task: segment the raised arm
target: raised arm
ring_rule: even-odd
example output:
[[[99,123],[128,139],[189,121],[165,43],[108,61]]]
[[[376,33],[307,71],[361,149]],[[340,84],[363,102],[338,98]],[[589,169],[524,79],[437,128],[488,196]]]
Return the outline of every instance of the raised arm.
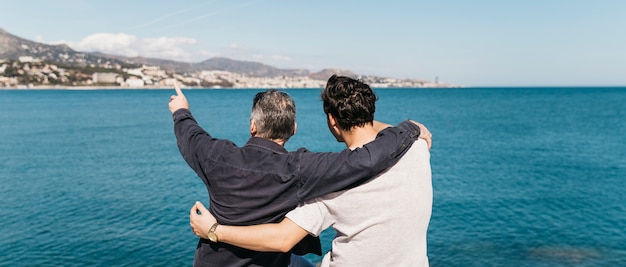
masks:
[[[288,252],[301,240],[309,233],[297,225],[287,218],[278,223],[272,223],[249,226],[234,226],[218,225],[214,231],[217,237],[218,242],[222,242],[252,250],[266,252]],[[204,206],[201,202],[196,202],[190,211],[190,224],[194,233],[199,237],[209,239],[208,234],[211,228],[217,221]]]

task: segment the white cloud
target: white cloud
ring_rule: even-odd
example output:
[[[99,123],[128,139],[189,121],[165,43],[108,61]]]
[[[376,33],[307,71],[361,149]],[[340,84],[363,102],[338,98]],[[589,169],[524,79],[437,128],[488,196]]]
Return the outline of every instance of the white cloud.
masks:
[[[66,43],[75,50],[87,52],[100,52],[108,54],[120,55],[132,57],[139,56],[146,57],[150,57],[188,62],[205,60],[204,56],[211,54],[210,52],[193,50],[198,43],[198,40],[192,38],[176,37],[139,38],[138,36],[122,33],[96,33],[88,36],[77,42],[71,41],[60,41],[54,43]]]
[[[88,36],[77,42],[68,42],[68,45],[74,49],[79,51],[94,52],[98,51],[98,52],[118,54],[129,56],[137,56],[139,52],[137,49],[137,36],[120,33],[116,34],[106,33],[97,33]]]
[[[218,56],[241,60],[260,62],[281,67],[287,64],[293,63],[292,57],[281,55],[268,55],[250,50],[246,45],[233,43],[227,46],[221,53],[204,50],[199,47],[199,41],[193,38],[179,37],[169,37],[141,38],[134,35],[123,33],[95,33],[85,37],[81,40],[77,41],[62,41],[54,42],[54,44],[64,43],[68,45],[73,49],[77,51],[90,52],[100,52],[108,54],[132,57],[140,56],[143,57],[167,59],[185,62],[199,62],[214,57]]]

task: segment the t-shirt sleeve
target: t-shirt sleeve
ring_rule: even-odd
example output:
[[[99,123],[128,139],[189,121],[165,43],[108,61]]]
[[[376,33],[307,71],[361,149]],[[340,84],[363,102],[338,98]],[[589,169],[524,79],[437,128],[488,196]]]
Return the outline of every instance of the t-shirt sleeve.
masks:
[[[318,237],[321,233],[321,232],[330,226],[330,222],[327,218],[331,217],[326,215],[328,215],[328,210],[324,204],[318,198],[304,203],[288,213],[286,217],[302,228],[307,231],[312,235]]]

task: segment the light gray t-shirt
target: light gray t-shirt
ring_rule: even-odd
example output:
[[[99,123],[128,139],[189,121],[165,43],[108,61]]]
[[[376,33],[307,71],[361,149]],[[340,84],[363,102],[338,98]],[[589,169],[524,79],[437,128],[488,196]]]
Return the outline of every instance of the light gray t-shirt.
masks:
[[[430,163],[430,154],[425,141],[419,138],[397,164],[375,178],[353,189],[329,194],[305,203],[287,214],[288,218],[311,234],[317,236],[325,229],[332,226],[336,230],[337,234],[332,243],[332,249],[324,258],[321,266],[428,266],[426,234],[432,211],[432,177]]]

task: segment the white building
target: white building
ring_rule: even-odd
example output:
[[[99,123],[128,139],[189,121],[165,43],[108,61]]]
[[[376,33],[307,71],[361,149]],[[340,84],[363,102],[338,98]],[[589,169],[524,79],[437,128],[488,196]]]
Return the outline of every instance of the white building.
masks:
[[[18,60],[23,63],[32,62],[37,62],[39,61],[35,59],[31,56],[20,56],[19,55]]]
[[[141,77],[145,76],[144,75],[142,71],[142,68],[136,68],[134,69],[125,69],[124,71],[129,74]]]
[[[125,81],[127,86],[135,88],[144,87],[145,83],[144,80],[138,78],[132,77],[130,77]]]
[[[92,76],[93,83],[117,83],[117,79],[119,75],[116,73],[94,73]]]
[[[178,81],[174,78],[166,78],[168,79],[164,79],[159,82],[159,85],[166,86],[174,86],[174,84]]]

